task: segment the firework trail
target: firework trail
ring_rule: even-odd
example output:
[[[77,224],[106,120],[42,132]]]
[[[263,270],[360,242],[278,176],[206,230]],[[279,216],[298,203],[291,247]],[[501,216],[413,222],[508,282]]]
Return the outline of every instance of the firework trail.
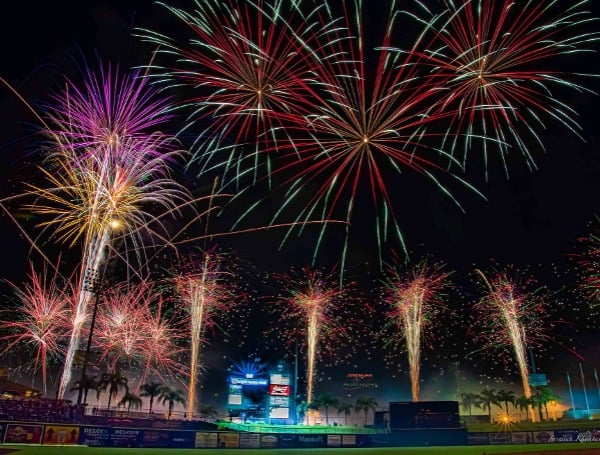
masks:
[[[382,329],[382,333],[387,339],[386,344],[395,350],[395,346],[403,342],[408,356],[412,401],[419,401],[421,349],[421,342],[428,330],[434,325],[439,314],[445,309],[444,298],[444,291],[450,287],[450,272],[445,272],[442,265],[429,265],[424,261],[414,265],[403,274],[396,268],[389,268],[383,291],[383,300],[389,309],[386,315],[386,321]]]
[[[511,278],[508,271],[497,272],[490,280],[480,269],[475,270],[480,276],[486,288],[486,294],[474,307],[483,330],[479,337],[486,343],[486,347],[513,351],[522,382],[524,396],[530,398],[532,394],[528,378],[529,370],[527,363],[527,350],[530,345],[547,337],[543,331],[543,322],[542,317],[545,313],[545,303],[541,294],[542,287],[531,292],[526,289],[534,283],[532,281],[520,282],[515,278]],[[532,422],[536,419],[533,407],[529,406],[529,411]]]
[[[88,307],[95,290],[90,285],[101,278],[108,252],[116,241],[129,243],[128,251],[135,251],[139,263],[144,264],[144,244],[149,238],[167,242],[167,235],[160,218],[166,214],[174,216],[181,205],[189,203],[190,198],[186,190],[171,178],[170,166],[182,153],[175,148],[172,138],[159,132],[146,132],[144,128],[154,128],[168,118],[166,101],[154,101],[158,94],[136,71],[123,77],[110,67],[96,75],[91,69],[87,72],[83,90],[77,90],[77,84],[67,80],[65,90],[54,96],[52,105],[47,106],[44,114],[46,163],[40,170],[50,186],[28,185],[28,192],[36,201],[25,208],[31,212],[51,217],[40,225],[51,232],[55,240],[75,245],[80,242],[82,246],[82,258],[78,301],[73,316],[73,328],[57,396],[63,398],[71,377],[72,362],[79,345],[83,326],[87,320]],[[135,270],[133,263],[126,259],[131,272]]]
[[[166,58],[169,66],[160,66],[156,63],[150,67],[150,73],[168,85],[188,88],[181,107],[190,109],[186,130],[200,124],[201,131],[195,135],[194,148],[196,157],[201,164],[201,175],[215,168],[222,168],[225,175],[232,174],[232,179],[223,178],[224,186],[232,180],[236,182],[247,173],[257,179],[259,168],[264,166],[268,177],[271,167],[271,154],[277,150],[279,141],[292,142],[286,131],[286,126],[300,121],[312,111],[312,101],[307,96],[311,91],[307,81],[313,66],[310,46],[323,31],[322,25],[313,23],[314,11],[302,13],[296,3],[286,1],[205,0],[194,2],[194,10],[188,11],[159,2],[189,33],[189,40],[180,41],[147,29],[138,30],[142,39],[158,46],[158,53]]]
[[[25,285],[8,282],[14,293],[19,304],[18,311],[14,309],[2,311],[2,318],[1,325],[7,333],[0,338],[8,343],[1,353],[6,353],[18,345],[24,345],[31,348],[35,353],[33,364],[33,377],[37,369],[41,367],[43,390],[45,395],[47,388],[47,366],[51,357],[61,358],[64,354],[61,341],[68,338],[70,331],[70,324],[73,299],[70,287],[59,282],[59,277],[55,274],[49,277],[46,268],[40,273],[36,271],[32,263],[30,263],[29,281]]]
[[[183,350],[179,345],[182,337],[181,330],[172,318],[165,318],[161,293],[148,282],[142,282],[134,285],[128,284],[116,285],[104,294],[98,317],[94,340],[96,348],[100,353],[98,361],[105,364],[108,371],[118,371],[124,363],[131,364],[142,372],[137,387],[144,383],[149,375],[157,376],[164,380],[165,376],[183,372],[184,368],[177,360]]]
[[[546,120],[559,123],[580,137],[576,111],[563,99],[565,90],[588,94],[593,92],[574,82],[574,78],[583,74],[556,69],[561,65],[560,57],[568,56],[569,60],[561,63],[572,67],[573,54],[588,54],[599,36],[599,31],[590,31],[590,25],[597,20],[585,9],[588,1],[563,2],[557,1],[516,2],[512,0],[489,1],[477,0],[443,0],[447,11],[430,19],[429,27],[436,37],[425,43],[422,65],[431,67],[430,76],[444,86],[439,100],[430,112],[436,113],[451,109],[456,113],[447,120],[448,134],[441,147],[457,156],[464,168],[469,150],[482,149],[486,175],[490,150],[497,150],[508,177],[507,159],[512,150],[520,151],[529,169],[537,168],[529,149],[533,147],[545,148],[538,132],[547,130]],[[481,144],[473,145],[473,139],[481,139]]]
[[[174,280],[175,287],[178,294],[178,299],[185,308],[189,327],[190,359],[188,393],[188,418],[191,419],[196,408],[197,380],[201,371],[200,355],[202,346],[208,342],[207,336],[210,331],[216,328],[218,318],[222,319],[232,311],[236,303],[237,296],[234,287],[230,284],[231,271],[227,270],[225,263],[225,256],[215,251],[207,251],[199,256],[192,255],[182,260]]]
[[[277,333],[285,339],[288,345],[293,345],[303,338],[306,358],[306,379],[307,385],[306,402],[311,403],[314,397],[314,389],[317,361],[326,355],[333,356],[339,353],[341,348],[348,345],[352,331],[352,303],[357,299],[352,294],[353,285],[349,283],[342,289],[333,274],[328,275],[305,266],[300,273],[276,275],[276,279],[286,285],[286,293],[271,303],[271,310],[278,315]]]

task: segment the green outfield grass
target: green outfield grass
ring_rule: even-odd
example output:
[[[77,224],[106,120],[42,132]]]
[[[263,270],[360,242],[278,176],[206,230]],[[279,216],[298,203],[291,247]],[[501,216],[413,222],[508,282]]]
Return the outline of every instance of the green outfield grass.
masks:
[[[130,455],[134,454],[167,455],[256,455],[260,454],[275,455],[314,455],[325,452],[335,455],[336,453],[348,455],[407,455],[411,454],[442,455],[467,455],[516,454],[531,452],[553,452],[557,454],[571,453],[575,454],[580,450],[587,449],[586,455],[590,454],[589,449],[595,449],[600,455],[600,443],[574,443],[572,444],[539,444],[500,446],[468,446],[397,448],[366,448],[296,449],[139,449],[117,448],[97,448],[77,446],[64,446],[56,447],[42,446],[0,445],[0,454],[4,455],[3,449],[14,450],[10,455]]]

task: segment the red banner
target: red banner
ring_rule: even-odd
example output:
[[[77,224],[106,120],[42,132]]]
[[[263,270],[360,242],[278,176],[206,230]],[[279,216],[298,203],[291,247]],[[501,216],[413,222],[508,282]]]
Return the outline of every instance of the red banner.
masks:
[[[290,386],[288,385],[284,385],[270,384],[269,389],[269,394],[272,396],[289,396],[290,394]]]

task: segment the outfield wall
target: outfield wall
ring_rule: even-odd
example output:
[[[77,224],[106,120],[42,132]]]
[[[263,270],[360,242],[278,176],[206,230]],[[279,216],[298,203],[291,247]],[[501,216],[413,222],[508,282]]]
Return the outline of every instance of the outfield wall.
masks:
[[[428,441],[411,444],[412,441],[397,434],[302,434],[234,432],[201,430],[171,430],[61,424],[48,424],[28,422],[0,421],[0,441],[7,444],[22,443],[51,445],[56,444],[67,444],[106,447],[188,448],[263,448],[374,447],[420,445],[447,445]],[[484,433],[466,433],[466,443],[470,445],[558,443],[600,442],[600,427],[599,429]],[[421,430],[430,437],[435,433],[435,429]],[[412,430],[413,435],[419,430]]]

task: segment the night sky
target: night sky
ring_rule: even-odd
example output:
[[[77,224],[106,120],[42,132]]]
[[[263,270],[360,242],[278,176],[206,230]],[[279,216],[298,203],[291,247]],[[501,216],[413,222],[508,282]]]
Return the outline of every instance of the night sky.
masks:
[[[527,269],[556,292],[562,308],[555,316],[569,320],[575,326],[560,328],[556,339],[565,346],[549,346],[544,358],[537,359],[539,368],[548,373],[552,385],[565,397],[565,369],[574,375],[581,360],[568,351],[574,348],[581,356],[591,379],[594,367],[599,367],[597,331],[585,304],[569,287],[574,286],[573,264],[568,255],[576,251],[578,238],[587,235],[595,215],[600,213],[600,203],[597,197],[600,186],[599,96],[569,92],[566,101],[577,110],[585,142],[557,123],[548,122],[548,131],[539,132],[546,145],[546,153],[533,151],[538,170],[530,172],[521,159],[510,160],[508,180],[498,162],[488,164],[488,179],[484,179],[483,164],[474,162],[467,171],[467,179],[485,195],[486,200],[459,188],[456,194],[467,213],[462,213],[427,182],[409,176],[392,190],[401,210],[400,222],[412,257],[429,256],[446,263],[466,290],[454,298],[472,294],[474,267],[487,269],[493,259],[500,265],[513,264],[519,269]],[[63,73],[76,74],[75,62],[82,63],[82,56],[93,61],[95,51],[103,58],[126,67],[147,64],[150,47],[131,35],[136,26],[166,31],[177,22],[149,0],[123,1],[58,1],[49,2],[13,2],[0,19],[0,76],[7,81],[30,103],[45,99]],[[35,143],[32,137],[35,119],[5,86],[0,87],[0,179],[3,196],[13,195],[21,180],[29,178]],[[302,267],[310,261],[311,233],[278,249],[282,233],[270,231],[222,239],[223,244],[260,269],[271,272],[284,272],[293,267]],[[12,222],[3,213],[0,221],[4,242],[0,277],[18,281],[25,274],[28,246]],[[504,387],[481,377],[482,363],[465,361],[460,357],[469,347],[449,355],[436,352],[447,348],[441,347],[432,354],[438,359],[423,391],[436,388],[453,361],[462,363],[466,381],[477,390],[484,385]],[[350,244],[349,274],[367,286],[377,277],[376,258],[371,245],[359,235]],[[374,359],[355,360],[353,365],[333,369],[329,374],[336,382],[349,370],[373,369],[380,384],[394,386],[397,380],[378,361]],[[597,53],[577,57],[576,71],[600,74],[600,67]],[[325,250],[323,257],[328,266],[338,260],[338,250]],[[600,90],[598,77],[577,80],[590,89]],[[394,394],[393,399],[409,399],[409,390],[403,378],[400,397]],[[515,373],[510,379],[512,389],[519,390],[519,380]],[[590,2],[595,14],[600,15],[599,2]],[[382,400],[389,397],[381,386],[378,393]],[[220,354],[209,354],[218,363]]]

